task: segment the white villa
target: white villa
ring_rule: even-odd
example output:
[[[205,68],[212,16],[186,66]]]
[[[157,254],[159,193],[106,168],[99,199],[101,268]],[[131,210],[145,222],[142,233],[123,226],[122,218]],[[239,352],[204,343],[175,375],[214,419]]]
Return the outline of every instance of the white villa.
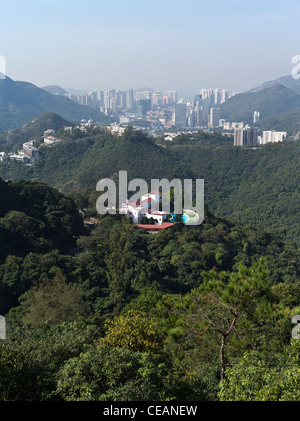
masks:
[[[44,139],[44,144],[47,145],[52,145],[57,143],[58,141],[59,143],[59,139],[55,138],[57,137],[51,136],[45,136]]]
[[[120,213],[125,215],[130,218],[131,222],[135,224],[140,224],[143,217],[145,217],[148,219],[153,219],[155,225],[162,225],[167,218],[166,212],[158,211],[151,211],[151,203],[155,202],[159,202],[161,196],[159,192],[153,191],[149,193],[142,196],[140,201],[131,202],[127,199],[122,205],[119,210]]]

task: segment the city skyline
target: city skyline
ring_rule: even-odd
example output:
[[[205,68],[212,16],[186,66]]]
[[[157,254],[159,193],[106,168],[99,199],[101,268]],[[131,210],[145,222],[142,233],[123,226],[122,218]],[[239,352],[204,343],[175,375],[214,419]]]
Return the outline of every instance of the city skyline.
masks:
[[[25,3],[15,0],[1,6],[2,22],[0,32],[2,42],[0,54],[6,58],[7,75],[13,79],[27,81],[41,87],[50,84],[56,84],[64,88],[73,88],[86,91],[106,88],[137,89],[145,85],[157,90],[176,89],[182,97],[191,97],[203,87],[222,87],[230,92],[243,92],[264,82],[292,73],[292,56],[299,54],[297,42],[299,38],[298,22],[300,15],[300,6],[294,0],[284,5],[269,1],[244,1],[242,7],[237,0],[207,2],[191,0],[185,3],[175,0],[154,1],[144,5],[134,0],[124,2],[117,0],[109,2],[89,0],[83,2],[30,0]]]

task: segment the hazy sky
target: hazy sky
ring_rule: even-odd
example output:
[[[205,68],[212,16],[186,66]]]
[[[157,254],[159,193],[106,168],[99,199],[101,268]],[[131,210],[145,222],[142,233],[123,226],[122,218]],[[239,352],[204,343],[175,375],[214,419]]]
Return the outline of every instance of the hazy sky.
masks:
[[[57,84],[63,87],[89,90],[106,88],[134,89],[147,86],[156,89],[176,89],[183,95],[197,93],[200,88],[219,87],[234,91],[243,91],[269,80],[291,73],[293,55],[300,55],[300,0],[279,1],[275,0],[150,0],[87,0],[83,1],[69,0],[10,0],[1,3],[0,16],[0,54],[6,58],[7,75],[16,80],[29,81],[39,86]]]

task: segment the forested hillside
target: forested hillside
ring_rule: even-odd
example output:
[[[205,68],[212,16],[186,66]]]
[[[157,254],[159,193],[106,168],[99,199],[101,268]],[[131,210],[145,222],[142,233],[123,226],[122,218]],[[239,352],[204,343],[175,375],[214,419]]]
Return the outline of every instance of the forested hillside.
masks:
[[[6,229],[11,214],[23,211],[21,219],[26,221],[26,233],[36,229],[34,237],[45,244],[65,229],[64,238],[78,237],[76,248],[70,253],[63,249],[37,247],[34,242],[27,242],[27,249],[20,253],[14,236],[8,235],[4,241],[9,253],[0,263],[0,314],[5,315],[7,324],[7,340],[0,343],[0,371],[6,374],[0,383],[0,400],[84,400],[182,400],[212,401],[223,400],[299,400],[299,342],[291,340],[291,315],[299,314],[300,274],[300,254],[275,236],[250,226],[242,226],[216,217],[206,208],[204,224],[190,229],[180,223],[155,235],[145,233],[118,215],[101,217],[93,229],[80,223],[74,203],[49,187],[29,182],[17,183],[0,183],[6,201],[1,206],[1,229]],[[15,221],[9,226],[20,229],[16,235],[22,235],[23,224],[17,225]]]
[[[76,125],[75,124],[61,118],[58,114],[49,112],[40,115],[36,118],[19,128],[10,130],[6,132],[0,133],[0,147],[1,151],[10,152],[14,150],[16,151],[21,148],[23,143],[30,140],[34,140],[38,143],[41,141],[45,131],[51,129],[56,131],[66,126],[68,127]]]
[[[56,190],[45,185],[28,182],[22,182],[6,183],[0,179],[0,258],[2,259],[10,255],[24,256],[30,252],[47,252],[53,250],[67,251],[76,244],[75,237],[83,233],[83,223],[73,202],[64,196]]]
[[[299,245],[300,237],[299,209],[300,159],[300,142],[287,142],[283,144],[270,144],[253,149],[232,147],[232,138],[223,137],[219,134],[200,133],[192,136],[182,136],[171,143],[153,139],[138,131],[128,129],[122,137],[114,136],[103,129],[97,128],[95,132],[91,131],[79,139],[66,135],[64,141],[52,148],[40,149],[41,158],[34,166],[29,167],[16,163],[0,164],[0,176],[4,179],[30,179],[44,182],[65,192],[74,190],[81,191],[88,186],[88,196],[94,200],[90,205],[94,210],[96,182],[103,177],[112,177],[116,179],[120,170],[128,170],[128,180],[138,177],[146,180],[150,184],[152,178],[167,178],[171,181],[174,177],[194,179],[203,178],[205,182],[205,201],[216,215],[229,218],[244,224],[260,225],[268,230],[276,231],[293,245]]]

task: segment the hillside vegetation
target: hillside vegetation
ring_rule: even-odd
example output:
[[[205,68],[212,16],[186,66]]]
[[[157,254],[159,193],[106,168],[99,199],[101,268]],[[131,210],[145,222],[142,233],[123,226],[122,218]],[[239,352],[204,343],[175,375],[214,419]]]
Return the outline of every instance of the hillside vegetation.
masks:
[[[11,254],[20,256],[24,256],[30,252],[45,252],[53,250],[67,251],[75,245],[75,236],[83,234],[83,223],[72,200],[65,198],[62,194],[46,185],[27,182],[10,182],[6,183],[0,178],[0,260]]]
[[[4,179],[20,180],[30,179],[46,183],[66,193],[73,190],[81,191],[88,187],[88,198],[94,202],[89,205],[95,209],[95,191],[97,180],[110,176],[117,180],[118,172],[122,170],[128,170],[128,180],[139,177],[147,180],[149,187],[151,178],[166,178],[170,180],[175,177],[192,179],[203,178],[205,182],[205,201],[213,212],[220,216],[229,218],[244,224],[260,225],[269,230],[276,231],[293,245],[299,245],[300,235],[299,210],[300,142],[267,145],[254,149],[232,147],[232,140],[219,135],[210,135],[203,133],[191,136],[183,136],[177,141],[160,146],[143,133],[128,129],[122,137],[117,137],[97,127],[97,133],[91,132],[81,139],[67,138],[55,147],[41,149],[41,158],[34,166],[29,167],[16,163],[0,164],[0,176]]]
[[[216,217],[206,209],[204,223],[191,229],[179,223],[156,235],[146,234],[118,215],[101,217],[94,229],[79,232],[83,225],[77,218],[78,213],[72,201],[47,186],[28,182],[6,183],[0,182],[1,193],[0,235],[7,235],[1,243],[7,250],[1,250],[3,259],[0,263],[0,314],[7,316],[7,339],[0,342],[0,372],[5,374],[0,383],[0,400],[25,401],[181,400],[194,401],[243,400],[299,400],[299,341],[291,342],[291,315],[299,314],[300,274],[299,253],[262,229],[239,225]],[[78,236],[77,249],[68,254],[69,240]]]

